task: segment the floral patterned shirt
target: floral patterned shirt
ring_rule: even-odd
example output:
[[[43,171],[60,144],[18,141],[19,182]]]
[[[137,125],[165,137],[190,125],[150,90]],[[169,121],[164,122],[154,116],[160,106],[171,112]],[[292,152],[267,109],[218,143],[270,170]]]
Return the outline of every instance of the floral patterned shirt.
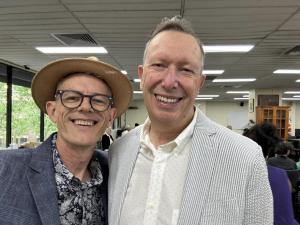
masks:
[[[101,195],[99,188],[103,180],[100,164],[96,158],[92,158],[89,167],[93,178],[88,181],[83,183],[70,172],[64,165],[62,161],[56,148],[56,135],[54,135],[52,141],[53,158],[55,174],[56,183],[58,194],[58,204],[59,208],[60,220],[62,225],[98,225],[105,224],[105,215],[103,203]]]

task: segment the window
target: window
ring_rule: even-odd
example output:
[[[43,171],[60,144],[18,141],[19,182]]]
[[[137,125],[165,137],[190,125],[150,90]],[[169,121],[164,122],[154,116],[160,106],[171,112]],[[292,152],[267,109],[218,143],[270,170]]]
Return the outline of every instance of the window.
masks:
[[[12,87],[12,143],[16,144],[19,146],[25,142],[37,142],[39,138],[40,118],[40,110],[35,104],[31,96],[31,92],[30,88],[14,85]]]
[[[5,148],[6,146],[6,108],[7,104],[6,99],[7,99],[6,97],[7,87],[6,83],[0,82],[0,149]]]

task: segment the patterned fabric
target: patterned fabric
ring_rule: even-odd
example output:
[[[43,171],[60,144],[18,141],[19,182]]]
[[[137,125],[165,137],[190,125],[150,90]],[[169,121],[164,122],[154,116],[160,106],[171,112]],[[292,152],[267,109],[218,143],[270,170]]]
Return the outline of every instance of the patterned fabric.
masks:
[[[88,181],[83,183],[77,178],[66,168],[61,160],[58,152],[56,148],[56,135],[54,135],[52,141],[53,158],[55,173],[55,177],[57,186],[58,194],[58,202],[60,217],[61,224],[66,225],[98,225],[105,224],[105,216],[103,204],[99,188],[103,180],[100,164],[95,158],[92,158],[89,168],[92,174],[92,179]]]

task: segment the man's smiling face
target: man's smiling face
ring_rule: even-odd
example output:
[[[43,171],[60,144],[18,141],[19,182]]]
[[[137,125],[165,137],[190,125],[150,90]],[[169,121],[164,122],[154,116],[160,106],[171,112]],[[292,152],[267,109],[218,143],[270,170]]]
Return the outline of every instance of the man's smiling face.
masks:
[[[61,100],[58,96],[55,101],[51,101],[47,102],[47,111],[50,118],[57,125],[58,133],[58,137],[57,141],[61,141],[70,146],[77,147],[94,147],[108,126],[113,120],[116,112],[115,108],[108,108],[108,110],[102,112],[98,112],[93,109],[90,104],[90,99],[86,97],[84,98],[82,103],[78,108],[72,109],[67,108],[62,104]],[[57,87],[58,90],[71,90],[80,92],[85,95],[104,94],[102,95],[112,96],[109,87],[104,82],[97,78],[90,75],[80,73],[78,74],[72,75],[63,80]]]
[[[194,112],[194,102],[197,95],[204,82],[205,78],[201,73],[202,68],[202,57],[199,45],[193,36],[182,32],[174,31],[163,31],[155,36],[151,41],[147,47],[144,65],[139,67],[139,75],[141,79],[140,87],[143,91],[144,99],[151,121],[167,125],[176,122],[179,127],[183,127],[192,119]]]

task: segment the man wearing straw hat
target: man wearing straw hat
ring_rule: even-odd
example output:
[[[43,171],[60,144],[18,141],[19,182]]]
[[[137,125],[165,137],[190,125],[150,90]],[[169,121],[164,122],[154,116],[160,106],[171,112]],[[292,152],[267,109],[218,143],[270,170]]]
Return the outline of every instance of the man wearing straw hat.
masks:
[[[52,134],[45,142],[35,149],[1,151],[0,156],[0,224],[11,225],[80,225],[107,224],[107,185],[108,171],[106,157],[103,152],[95,151],[96,143],[101,137],[114,118],[120,116],[127,108],[132,98],[132,88],[128,79],[118,70],[112,66],[102,62],[93,56],[89,58],[72,58],[55,61],[42,68],[35,76],[32,83],[32,92],[33,98],[40,109],[47,114],[51,120],[57,127],[57,133]]]

